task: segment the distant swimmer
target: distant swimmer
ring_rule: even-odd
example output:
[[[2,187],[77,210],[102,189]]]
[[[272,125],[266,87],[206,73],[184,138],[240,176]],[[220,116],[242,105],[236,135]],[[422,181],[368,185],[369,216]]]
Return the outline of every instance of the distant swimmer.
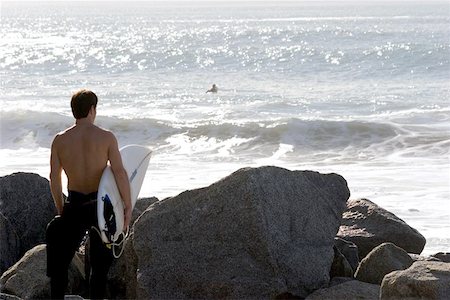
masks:
[[[217,88],[216,84],[213,84],[211,88],[212,89],[207,90],[206,93],[210,93],[209,92],[213,93],[217,93],[218,91],[218,86]]]

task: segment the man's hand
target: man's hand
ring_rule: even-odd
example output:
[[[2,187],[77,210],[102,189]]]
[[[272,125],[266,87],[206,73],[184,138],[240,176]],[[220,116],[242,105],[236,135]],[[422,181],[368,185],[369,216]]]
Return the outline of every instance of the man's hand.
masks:
[[[132,210],[130,206],[126,206],[124,209],[124,226],[123,231],[126,232],[130,224],[132,215]]]

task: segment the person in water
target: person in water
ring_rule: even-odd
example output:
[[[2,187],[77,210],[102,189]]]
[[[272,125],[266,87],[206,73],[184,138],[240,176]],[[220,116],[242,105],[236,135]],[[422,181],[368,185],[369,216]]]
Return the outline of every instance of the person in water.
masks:
[[[211,88],[212,89],[207,90],[206,93],[210,93],[209,92],[213,93],[217,93],[218,91],[218,86],[217,88],[216,84],[213,84]]]
[[[90,256],[91,272],[85,275],[90,278],[89,293],[90,298],[95,299],[104,298],[108,271],[113,259],[112,252],[102,241],[99,235],[97,219],[97,191],[102,173],[109,161],[121,196],[124,202],[124,228],[128,228],[131,217],[131,207],[130,188],[127,173],[123,166],[116,138],[113,133],[98,127],[94,124],[98,99],[96,95],[90,90],[80,90],[73,95],[71,101],[72,112],[75,119],[75,125],[56,135],[51,145],[50,168],[50,188],[57,212],[57,216],[48,224],[46,233],[47,251],[47,274],[50,278],[52,298],[63,299],[68,281],[68,269],[72,259],[88,229],[90,238]],[[65,202],[62,190],[61,176],[63,169],[68,179],[68,196]]]

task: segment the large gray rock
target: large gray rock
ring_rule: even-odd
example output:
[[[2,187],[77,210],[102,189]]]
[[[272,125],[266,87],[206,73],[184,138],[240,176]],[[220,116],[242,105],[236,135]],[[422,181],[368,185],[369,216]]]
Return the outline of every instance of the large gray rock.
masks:
[[[154,203],[159,201],[158,198],[154,197],[149,197],[151,198],[141,198],[137,199],[137,200],[132,213],[132,219],[130,223],[133,224],[138,217],[151,205]]]
[[[358,250],[357,246],[353,243],[337,237],[335,237],[334,242],[335,247],[336,247],[339,251],[346,259],[350,265],[352,269],[353,273],[357,271],[356,270],[359,264],[359,259]]]
[[[11,223],[4,215],[0,213],[0,276],[5,270],[16,262],[20,256],[20,239]]]
[[[355,280],[351,280],[338,285],[336,285],[323,289],[318,290],[308,296],[305,300],[330,300],[345,299],[378,300],[379,298],[380,286],[378,285],[362,282]]]
[[[16,296],[3,293],[0,293],[0,300],[20,300],[22,299]]]
[[[333,285],[337,285],[350,281],[355,280],[354,278],[348,277],[332,277],[330,281],[328,287],[335,286]]]
[[[0,278],[0,292],[17,296],[24,299],[46,299],[50,298],[50,279],[46,275],[46,246],[41,244],[26,252],[24,256],[15,264],[6,271]],[[79,269],[82,263],[76,260],[79,258],[76,255],[69,268],[69,279],[68,290],[70,294],[81,290],[83,283],[82,270]]]
[[[449,299],[450,291],[450,263],[427,261],[417,261],[409,268],[405,270],[393,272],[385,276],[382,282],[380,299],[440,299],[445,300]]]
[[[450,253],[448,252],[440,252],[435,254],[434,254],[430,257],[433,257],[440,260],[440,261],[450,263]]]
[[[346,258],[339,250],[336,246],[333,247],[334,253],[334,257],[332,265],[330,271],[330,278],[339,277],[349,277],[353,278],[354,271],[353,270],[350,264]]]
[[[380,285],[385,275],[394,271],[406,269],[412,265],[413,259],[402,249],[391,243],[383,243],[372,250],[361,262],[355,274],[355,278],[360,281]]]
[[[441,260],[433,256],[424,256],[416,254],[413,254],[409,253],[409,255],[414,262],[417,261],[437,261],[439,262],[443,260]]]
[[[138,259],[137,298],[266,298],[285,293],[304,297],[312,291],[327,285],[333,256],[333,243],[349,193],[346,181],[337,174],[321,174],[309,171],[292,171],[275,167],[263,167],[255,169],[249,168],[240,170],[206,188],[188,191],[155,203],[143,213],[135,223],[134,249]]]
[[[50,191],[48,180],[36,174],[26,173],[15,173],[11,175],[0,177],[0,222],[2,226],[0,228],[0,274],[20,259],[26,251],[45,241],[45,234],[47,223],[55,216],[56,211]]]
[[[409,253],[420,254],[425,246],[426,240],[418,231],[408,225],[403,221],[390,212],[384,209],[367,199],[348,200],[347,209],[343,214],[342,224],[337,235],[337,236],[357,244],[360,259],[364,258],[373,248],[385,242],[390,242],[400,247]]]
[[[137,258],[132,245],[132,242],[134,234],[132,233],[127,239],[123,253],[119,258],[114,260],[108,274],[107,293],[107,299],[136,299],[137,275],[137,270],[138,266],[137,262]]]

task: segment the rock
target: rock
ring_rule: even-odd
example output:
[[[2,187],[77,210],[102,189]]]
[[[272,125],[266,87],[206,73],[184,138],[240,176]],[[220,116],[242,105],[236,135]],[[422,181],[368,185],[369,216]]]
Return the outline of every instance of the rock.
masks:
[[[431,256],[422,256],[417,254],[413,254],[409,253],[409,255],[415,263],[415,261],[440,261],[442,261],[441,260],[435,257]]]
[[[124,251],[120,258],[114,260],[108,274],[107,295],[109,299],[136,299],[137,273],[137,258],[133,248],[133,238],[134,234],[131,234],[127,239]]]
[[[19,300],[22,299],[16,296],[3,293],[0,293],[0,300]]]
[[[418,231],[408,225],[402,220],[369,200],[365,199],[349,200],[347,204],[347,209],[343,214],[342,224],[337,235],[337,236],[356,244],[358,248],[360,258],[364,258],[373,248],[385,242],[391,242],[409,253],[420,254],[425,246],[426,240]]]
[[[305,300],[325,300],[348,299],[356,299],[379,300],[380,285],[371,284],[355,280],[351,280],[341,284],[335,285],[328,288],[318,290],[308,296],[307,296]]]
[[[24,256],[14,265],[7,270],[0,278],[0,290],[1,292],[14,295],[24,299],[45,299],[50,298],[50,279],[46,275],[46,246],[41,244],[26,252]],[[82,288],[84,278],[83,280],[80,270],[76,267],[82,264],[79,262],[72,261],[69,271],[69,281],[68,288],[70,293],[74,293]],[[77,259],[76,255],[73,259]]]
[[[276,295],[274,299],[277,300],[303,300],[304,298],[297,296],[294,295],[290,293],[286,292]]]
[[[450,263],[427,261],[417,261],[409,268],[405,270],[393,272],[385,276],[382,282],[380,299],[449,299],[450,291]]]
[[[2,226],[0,230],[0,253],[2,254],[0,258],[0,274],[20,259],[26,251],[41,243],[45,242],[45,232],[47,224],[55,215],[56,211],[50,191],[48,180],[36,174],[26,173],[15,173],[11,175],[0,177],[0,213],[3,217],[0,217]]]
[[[20,240],[13,226],[9,220],[4,216],[0,212],[0,275],[5,270],[16,262],[20,256]]]
[[[408,269],[413,262],[412,258],[402,249],[391,243],[383,243],[372,250],[361,262],[355,274],[355,278],[360,281],[380,285],[385,275],[393,271]]]
[[[335,237],[334,242],[334,244],[340,252],[346,258],[350,265],[353,271],[353,273],[355,272],[359,264],[359,262],[358,247],[353,243],[337,237]]]
[[[265,298],[288,294],[304,297],[314,290],[327,285],[333,257],[333,239],[338,229],[349,192],[345,179],[336,174],[321,174],[310,171],[292,171],[275,167],[241,169],[208,187],[184,192],[177,196],[155,203],[144,212],[135,223],[133,244],[138,260],[137,298]]]
[[[135,206],[133,210],[131,224],[133,224],[138,217],[151,205],[154,203],[159,201],[158,198],[154,197],[150,197],[152,198],[139,198],[136,202]]]
[[[347,260],[346,258],[339,250],[336,246],[333,246],[334,252],[334,257],[332,265],[330,271],[330,278],[337,277],[353,277],[354,272],[350,264]]]
[[[450,253],[446,252],[447,253],[442,252],[438,252],[440,253],[437,253],[431,256],[432,257],[436,258],[443,262],[450,263]]]
[[[341,284],[346,282],[355,280],[354,278],[348,277],[334,277],[330,280],[328,288],[329,287],[336,285]]]

